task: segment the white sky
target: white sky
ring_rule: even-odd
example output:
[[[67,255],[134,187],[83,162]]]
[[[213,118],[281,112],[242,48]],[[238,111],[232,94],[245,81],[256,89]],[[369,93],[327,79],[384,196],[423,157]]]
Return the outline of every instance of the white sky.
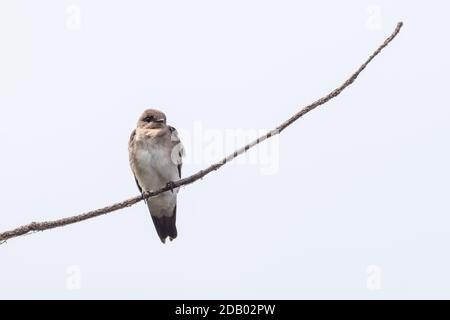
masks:
[[[304,105],[335,89],[391,33],[398,20],[406,22],[402,33],[343,95],[305,117],[273,141],[249,153],[261,163],[249,160],[228,166],[180,192],[178,208],[179,239],[163,247],[158,238],[144,204],[65,228],[19,238],[0,246],[0,298],[450,298],[450,261],[448,254],[450,214],[450,109],[448,103],[449,47],[448,1],[313,1],[63,1],[0,0],[0,145],[3,151],[0,160],[0,231],[26,223],[63,217],[117,202],[138,193],[128,165],[127,140],[139,114],[148,106],[165,111],[171,124],[184,133],[189,160],[184,168],[184,177],[207,165],[214,156],[205,155],[228,138],[273,127]],[[267,159],[274,170],[263,171]]]

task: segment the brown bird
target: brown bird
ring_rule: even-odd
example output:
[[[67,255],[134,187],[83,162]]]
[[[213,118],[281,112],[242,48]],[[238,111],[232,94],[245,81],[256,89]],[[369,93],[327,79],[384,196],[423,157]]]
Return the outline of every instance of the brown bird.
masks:
[[[148,191],[154,191],[171,184],[175,181],[181,178],[182,157],[184,153],[183,146],[178,136],[176,129],[166,124],[166,117],[163,112],[153,109],[147,109],[140,117],[137,124],[137,128],[132,132],[129,142],[129,157],[130,165],[138,187],[141,193]],[[176,219],[178,187],[150,198],[146,202],[159,237],[164,244],[168,237],[171,241],[177,237]]]

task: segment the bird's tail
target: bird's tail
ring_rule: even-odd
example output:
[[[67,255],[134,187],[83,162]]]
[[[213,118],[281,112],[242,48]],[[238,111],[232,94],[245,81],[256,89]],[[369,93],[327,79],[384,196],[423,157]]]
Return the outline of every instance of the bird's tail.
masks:
[[[163,216],[157,217],[152,215],[152,218],[157,232],[159,237],[160,238],[162,243],[165,243],[167,236],[171,242],[173,240],[177,237],[176,218],[176,205],[171,216]]]

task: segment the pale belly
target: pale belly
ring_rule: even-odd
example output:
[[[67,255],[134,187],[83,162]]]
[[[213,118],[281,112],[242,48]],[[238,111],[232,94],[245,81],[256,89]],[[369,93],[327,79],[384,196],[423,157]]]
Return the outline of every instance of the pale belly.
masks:
[[[172,160],[169,152],[162,148],[154,148],[150,151],[143,148],[137,151],[135,160],[136,176],[140,186],[146,191],[154,191],[167,185],[168,182],[179,180],[177,165]]]

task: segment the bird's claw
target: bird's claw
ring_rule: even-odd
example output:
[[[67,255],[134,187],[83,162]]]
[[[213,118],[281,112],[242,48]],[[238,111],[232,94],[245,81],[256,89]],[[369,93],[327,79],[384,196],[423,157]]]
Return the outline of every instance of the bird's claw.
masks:
[[[146,198],[147,192],[146,191],[142,191],[141,194],[142,197],[145,203],[146,203],[148,199]]]
[[[174,188],[176,187],[174,182],[172,181],[171,181],[167,183],[166,187],[173,193]]]

